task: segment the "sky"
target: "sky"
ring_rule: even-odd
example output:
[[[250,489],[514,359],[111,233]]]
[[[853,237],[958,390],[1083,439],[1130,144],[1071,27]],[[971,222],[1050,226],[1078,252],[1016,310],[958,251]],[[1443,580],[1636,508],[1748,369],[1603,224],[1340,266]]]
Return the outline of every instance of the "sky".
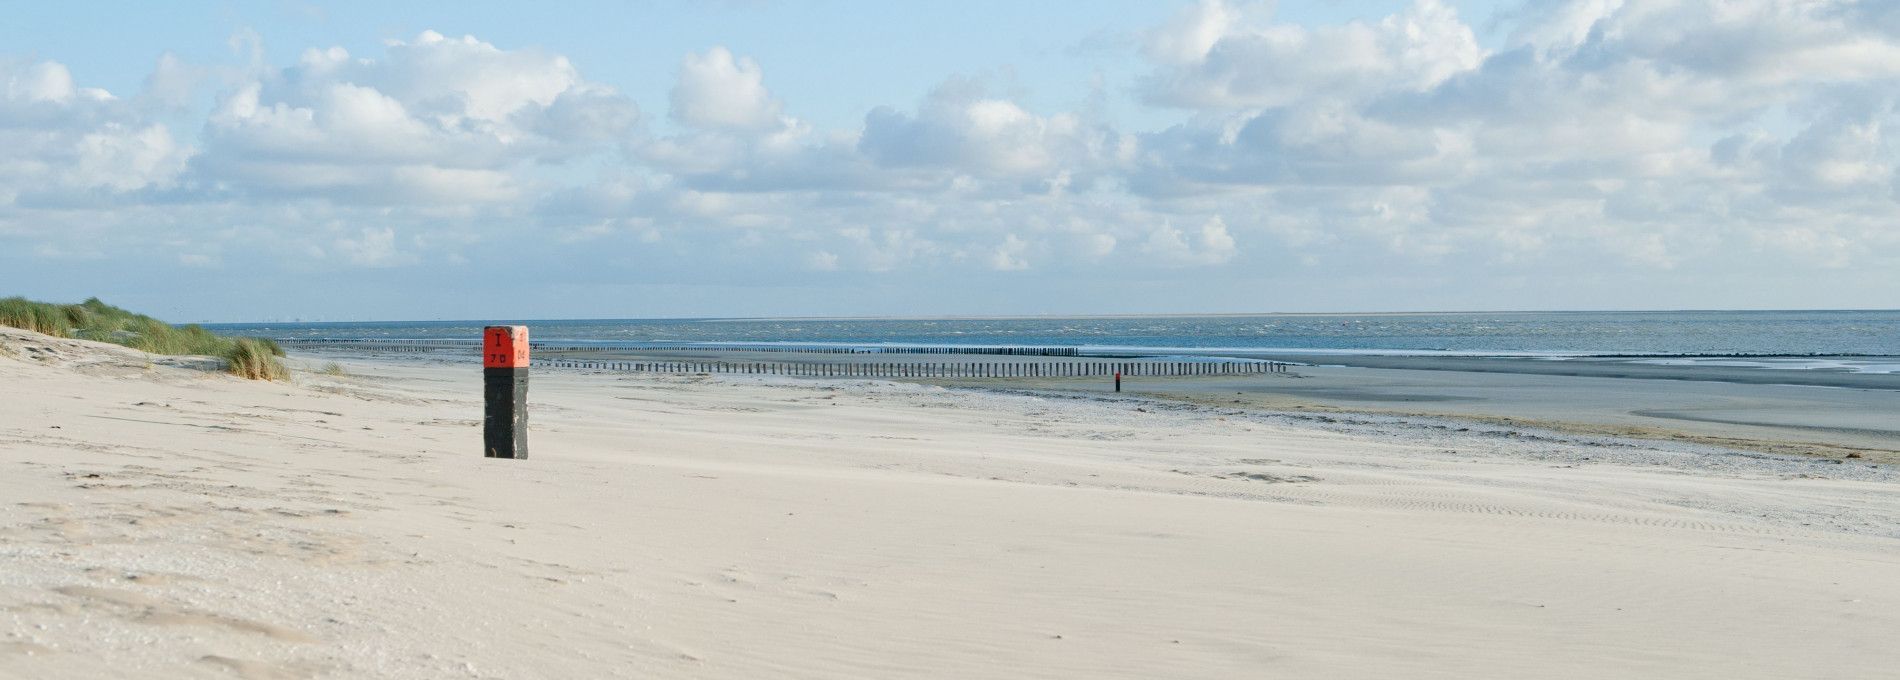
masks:
[[[0,294],[70,302],[93,296],[173,321],[1102,314],[1488,310],[1897,308],[1900,300],[1900,125],[1900,3],[1805,0],[1186,2],[757,2],[304,2],[23,3],[0,7]]]

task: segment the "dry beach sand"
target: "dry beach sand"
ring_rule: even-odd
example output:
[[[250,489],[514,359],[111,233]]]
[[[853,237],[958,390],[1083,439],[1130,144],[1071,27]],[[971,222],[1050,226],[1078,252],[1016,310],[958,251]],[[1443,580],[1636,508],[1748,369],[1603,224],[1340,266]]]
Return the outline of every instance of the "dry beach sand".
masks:
[[[479,368],[418,362],[345,361],[343,377],[300,370],[293,385],[247,382],[119,348],[0,330],[0,677],[767,678],[1547,677],[1888,678],[1900,662],[1900,480],[1886,464],[1739,453],[1688,443],[1640,442],[1389,415],[1290,415],[1101,395],[1008,393],[862,380],[540,373],[533,379],[531,459],[495,460],[479,456]]]

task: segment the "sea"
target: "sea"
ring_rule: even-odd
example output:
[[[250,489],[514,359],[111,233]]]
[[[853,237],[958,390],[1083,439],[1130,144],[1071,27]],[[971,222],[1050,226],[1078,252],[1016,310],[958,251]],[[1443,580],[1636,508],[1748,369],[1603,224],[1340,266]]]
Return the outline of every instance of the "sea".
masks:
[[[477,340],[484,324],[523,324],[538,342],[607,347],[708,346],[833,347],[1074,347],[1086,352],[1217,355],[1224,351],[1247,353],[1500,356],[1521,356],[1553,359],[1615,357],[1647,363],[1743,366],[1772,369],[1816,369],[1869,373],[1900,373],[1900,310],[1825,310],[1817,311],[1448,312],[1444,313],[1195,315],[964,318],[754,318],[406,321],[205,324],[216,332],[296,340]]]

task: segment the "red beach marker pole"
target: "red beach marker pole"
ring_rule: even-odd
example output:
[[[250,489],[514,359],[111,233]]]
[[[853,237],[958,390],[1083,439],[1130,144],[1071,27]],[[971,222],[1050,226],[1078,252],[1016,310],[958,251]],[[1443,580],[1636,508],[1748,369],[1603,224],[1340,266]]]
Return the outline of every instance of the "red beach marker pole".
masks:
[[[484,424],[484,457],[522,459],[527,458],[527,393],[530,361],[529,354],[528,327],[524,326],[489,326],[484,329],[483,359],[485,407]]]
[[[1114,374],[1114,380],[1115,392],[1119,393],[1121,390],[1122,375],[1120,371],[1116,371]]]

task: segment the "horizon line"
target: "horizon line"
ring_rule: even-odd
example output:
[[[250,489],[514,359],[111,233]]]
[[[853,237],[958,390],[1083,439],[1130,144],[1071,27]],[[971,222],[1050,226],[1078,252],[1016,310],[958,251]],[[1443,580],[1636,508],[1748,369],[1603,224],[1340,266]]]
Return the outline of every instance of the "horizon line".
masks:
[[[967,315],[893,315],[721,316],[584,317],[562,318],[525,318],[500,316],[483,319],[371,319],[313,321],[298,320],[200,321],[187,323],[207,325],[314,324],[410,323],[455,323],[488,324],[510,321],[524,323],[544,322],[687,321],[736,322],[759,321],[855,321],[1080,319],[1238,317],[1386,316],[1485,314],[1635,314],[1750,312],[1763,313],[1786,312],[1898,312],[1900,308],[1752,308],[1746,309],[1687,308],[1683,309],[1562,309],[1374,311],[1342,312],[1217,312],[1195,313],[1091,313]]]

